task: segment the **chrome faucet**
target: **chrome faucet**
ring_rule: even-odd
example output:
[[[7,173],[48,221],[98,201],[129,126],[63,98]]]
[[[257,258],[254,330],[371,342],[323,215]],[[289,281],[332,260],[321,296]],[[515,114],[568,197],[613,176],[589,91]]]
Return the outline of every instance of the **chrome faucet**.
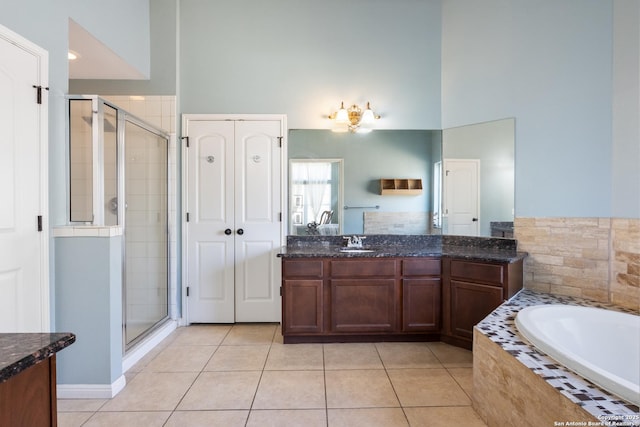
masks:
[[[363,246],[362,239],[366,239],[366,236],[360,236],[355,235],[351,236],[343,236],[343,239],[347,240],[347,248],[352,248],[361,249]]]

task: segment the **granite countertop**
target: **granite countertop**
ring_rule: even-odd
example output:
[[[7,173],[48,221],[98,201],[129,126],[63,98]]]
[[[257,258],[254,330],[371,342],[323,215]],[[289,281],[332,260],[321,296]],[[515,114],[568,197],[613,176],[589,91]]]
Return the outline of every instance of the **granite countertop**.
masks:
[[[512,239],[452,236],[406,236],[384,235],[368,235],[363,244],[365,250],[370,248],[373,252],[342,252],[344,245],[342,236],[288,236],[287,245],[280,250],[278,256],[285,258],[306,258],[310,257],[335,258],[371,258],[394,257],[446,257],[482,261],[515,262],[527,256],[527,252],[519,252],[516,248],[516,241]]]
[[[0,333],[0,382],[3,382],[41,361],[46,359],[75,342],[76,338],[74,334],[70,333]]]

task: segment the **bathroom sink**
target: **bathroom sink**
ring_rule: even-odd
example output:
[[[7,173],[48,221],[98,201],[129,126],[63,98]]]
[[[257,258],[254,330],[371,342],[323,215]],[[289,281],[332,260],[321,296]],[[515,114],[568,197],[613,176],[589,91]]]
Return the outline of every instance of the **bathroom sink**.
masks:
[[[346,253],[367,253],[374,252],[374,250],[373,249],[353,248],[343,248],[339,251]]]

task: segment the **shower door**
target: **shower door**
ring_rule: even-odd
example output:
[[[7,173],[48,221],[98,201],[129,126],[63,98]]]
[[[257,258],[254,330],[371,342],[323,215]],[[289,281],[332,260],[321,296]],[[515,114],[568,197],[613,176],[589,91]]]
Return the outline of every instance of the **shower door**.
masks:
[[[127,118],[125,126],[124,149],[124,190],[125,198],[124,213],[125,227],[124,320],[124,332],[125,348],[129,347],[157,325],[168,317],[169,302],[168,275],[168,199],[167,195],[168,181],[168,139]]]

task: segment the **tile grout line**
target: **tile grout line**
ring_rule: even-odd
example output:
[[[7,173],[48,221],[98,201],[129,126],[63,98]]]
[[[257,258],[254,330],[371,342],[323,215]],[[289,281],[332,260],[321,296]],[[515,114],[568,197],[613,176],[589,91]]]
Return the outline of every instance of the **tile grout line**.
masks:
[[[213,357],[213,356],[218,350],[230,332],[232,328],[229,329],[219,342],[211,355],[203,365],[191,384],[176,404],[174,408],[169,415],[163,424],[163,426],[167,426],[166,425],[174,414],[184,399],[198,379],[199,379],[207,365]],[[163,350],[165,350],[175,342],[175,337]]]
[[[320,345],[322,345],[323,368],[323,381],[324,389],[325,411],[325,419],[326,427],[329,427],[328,402],[327,384],[326,375],[326,360],[325,351],[326,347],[324,343]]]
[[[245,422],[245,427],[247,427],[253,408],[258,391],[260,387],[265,369],[274,343],[276,332],[277,334],[278,327],[276,326],[275,330],[272,336],[269,344],[269,348],[261,369],[260,374],[256,388],[253,395],[251,403],[247,412],[247,416]]]

